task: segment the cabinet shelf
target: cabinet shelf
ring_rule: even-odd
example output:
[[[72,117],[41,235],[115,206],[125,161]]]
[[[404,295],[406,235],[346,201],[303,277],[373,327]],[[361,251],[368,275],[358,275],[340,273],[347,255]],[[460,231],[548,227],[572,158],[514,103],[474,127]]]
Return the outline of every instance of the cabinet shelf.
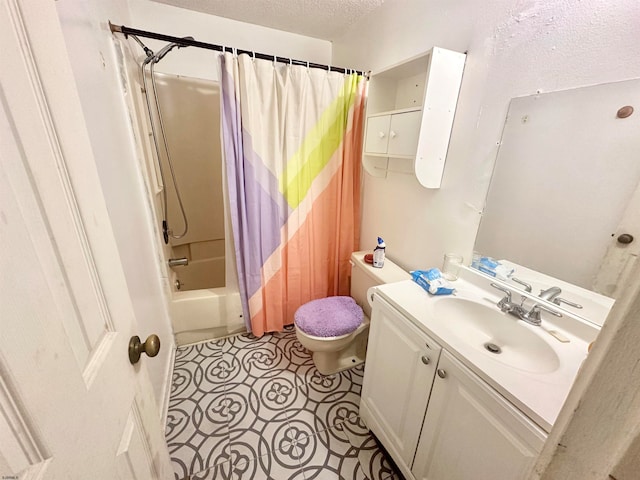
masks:
[[[414,159],[413,171],[420,184],[427,188],[440,188],[466,55],[461,53],[435,47],[426,53],[372,74],[370,81],[363,159],[363,167],[371,176],[386,177],[386,172],[380,172],[383,168],[393,173],[389,160],[383,164],[379,157],[390,159]]]
[[[411,112],[420,111],[422,110],[421,106],[419,107],[413,107],[400,109],[396,109],[377,113],[372,113],[367,115],[368,118],[389,115],[399,114]]]

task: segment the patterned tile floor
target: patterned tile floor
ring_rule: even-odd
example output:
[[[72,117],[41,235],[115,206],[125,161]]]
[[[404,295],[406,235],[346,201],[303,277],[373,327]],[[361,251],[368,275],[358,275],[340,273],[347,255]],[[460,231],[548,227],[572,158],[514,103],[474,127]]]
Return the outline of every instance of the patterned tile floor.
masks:
[[[322,376],[316,370],[310,355],[297,341],[292,327],[283,332],[257,338],[247,334],[212,342],[179,348],[176,357],[166,434],[177,480],[286,480],[398,480],[402,478],[358,416],[359,403],[363,372],[362,365],[332,376]]]

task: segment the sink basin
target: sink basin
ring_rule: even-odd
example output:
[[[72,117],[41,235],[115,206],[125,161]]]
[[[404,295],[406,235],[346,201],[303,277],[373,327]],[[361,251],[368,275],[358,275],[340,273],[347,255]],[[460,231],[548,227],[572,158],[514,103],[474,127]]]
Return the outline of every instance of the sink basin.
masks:
[[[552,347],[517,319],[498,310],[496,306],[490,306],[471,300],[453,297],[445,297],[438,300],[434,306],[434,312],[438,318],[451,327],[451,331],[461,340],[482,351],[495,360],[517,369],[534,373],[546,373],[559,369],[559,359]]]

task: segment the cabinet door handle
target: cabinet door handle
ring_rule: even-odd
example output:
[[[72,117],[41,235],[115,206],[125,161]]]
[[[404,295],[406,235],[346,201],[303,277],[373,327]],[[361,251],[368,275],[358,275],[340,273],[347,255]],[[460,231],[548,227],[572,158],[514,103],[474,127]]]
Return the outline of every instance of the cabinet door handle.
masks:
[[[385,133],[383,132],[379,132],[378,135],[380,139],[384,138],[385,137]]]
[[[427,355],[421,357],[422,363],[425,363],[423,364],[428,365],[430,363],[430,359]]]
[[[391,138],[395,138],[397,136],[396,132],[392,131],[390,131],[390,136]]]
[[[437,373],[440,378],[445,378],[447,375],[446,371],[443,369],[439,369],[438,368]]]

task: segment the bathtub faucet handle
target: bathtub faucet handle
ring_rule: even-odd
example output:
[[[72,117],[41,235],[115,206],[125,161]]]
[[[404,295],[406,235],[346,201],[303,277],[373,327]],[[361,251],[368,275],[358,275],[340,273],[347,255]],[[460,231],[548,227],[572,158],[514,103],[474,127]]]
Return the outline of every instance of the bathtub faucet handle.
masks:
[[[171,258],[168,260],[168,264],[170,268],[173,268],[179,266],[187,266],[189,262],[188,258],[184,257],[180,258]]]

